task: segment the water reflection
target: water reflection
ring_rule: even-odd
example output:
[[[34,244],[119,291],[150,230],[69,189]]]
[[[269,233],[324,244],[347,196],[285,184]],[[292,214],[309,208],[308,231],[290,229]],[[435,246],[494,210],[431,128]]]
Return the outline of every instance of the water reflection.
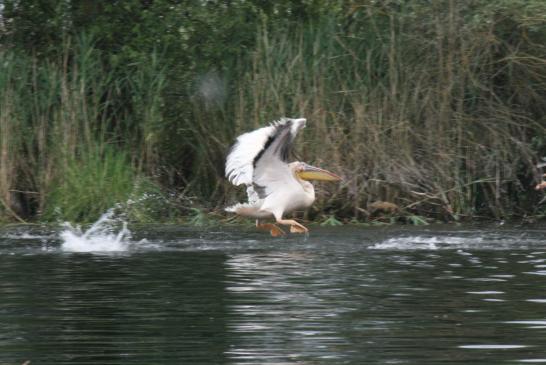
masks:
[[[349,342],[343,336],[337,318],[353,309],[344,305],[333,305],[342,301],[348,295],[337,278],[341,278],[340,265],[331,265],[330,277],[325,280],[321,272],[321,256],[309,252],[290,252],[259,255],[235,255],[226,262],[228,283],[226,288],[230,295],[228,329],[232,332],[234,341],[227,355],[236,363],[249,359],[250,354],[261,363],[275,362],[284,357],[284,361],[309,358],[318,359],[342,359],[345,355],[343,349],[348,347]]]
[[[164,254],[150,256],[124,257],[62,256],[19,256],[9,262],[4,261],[1,285],[0,324],[3,335],[0,341],[0,363],[20,363],[27,359],[43,364],[85,364],[154,363],[158,358],[165,362],[175,361],[183,354],[197,362],[208,362],[212,359],[223,361],[225,349],[224,333],[225,333],[222,274],[224,257],[216,255],[192,254],[191,266],[185,265],[183,259]]]

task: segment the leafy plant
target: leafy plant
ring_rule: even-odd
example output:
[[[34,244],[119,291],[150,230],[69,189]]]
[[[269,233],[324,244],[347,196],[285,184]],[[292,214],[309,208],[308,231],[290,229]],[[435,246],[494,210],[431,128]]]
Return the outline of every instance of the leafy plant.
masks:
[[[411,215],[407,217],[407,218],[411,224],[416,225],[428,225],[428,224],[427,220],[423,217],[415,215]]]
[[[93,149],[82,153],[78,156],[69,158],[63,175],[59,176],[55,187],[48,196],[43,219],[60,219],[79,222],[88,222],[96,220],[100,215],[120,202],[124,202],[128,200],[133,190],[135,178],[135,173],[129,162],[127,155],[111,147],[107,147],[104,151]]]
[[[343,225],[343,223],[337,219],[336,219],[334,215],[329,215],[324,221],[319,224],[322,226],[338,226]]]

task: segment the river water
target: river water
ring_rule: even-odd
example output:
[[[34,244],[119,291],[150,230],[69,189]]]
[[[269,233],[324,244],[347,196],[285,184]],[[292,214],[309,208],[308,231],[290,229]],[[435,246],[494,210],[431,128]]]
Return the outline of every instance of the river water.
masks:
[[[365,228],[344,227],[312,229],[310,237],[294,236],[274,240],[266,233],[234,228],[194,229],[175,226],[82,230],[71,227],[12,226],[0,228],[0,364],[114,364],[496,364],[546,363],[546,230],[496,227],[490,228],[417,227]]]

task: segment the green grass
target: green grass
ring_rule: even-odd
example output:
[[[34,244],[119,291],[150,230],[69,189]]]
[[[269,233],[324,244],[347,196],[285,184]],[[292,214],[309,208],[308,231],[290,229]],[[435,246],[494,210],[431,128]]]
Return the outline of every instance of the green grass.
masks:
[[[161,123],[160,107],[162,103],[161,91],[164,86],[165,73],[155,56],[151,54],[151,61],[136,65],[127,70],[108,69],[102,62],[100,54],[89,37],[83,36],[74,40],[67,40],[57,59],[43,60],[14,51],[0,52],[0,136],[0,196],[3,203],[0,214],[12,219],[22,216],[37,217],[42,220],[65,219],[79,221],[94,220],[109,207],[126,202],[138,187],[138,181],[143,181],[145,174],[152,175],[157,152],[158,139],[154,136],[154,128]]]
[[[65,220],[81,222],[89,222],[94,220],[106,211],[117,204],[126,202],[130,197],[135,186],[135,174],[129,162],[127,155],[112,148],[108,148],[104,151],[94,150],[85,152],[68,160],[63,174],[58,176],[45,204],[46,209],[42,218],[48,220]]]

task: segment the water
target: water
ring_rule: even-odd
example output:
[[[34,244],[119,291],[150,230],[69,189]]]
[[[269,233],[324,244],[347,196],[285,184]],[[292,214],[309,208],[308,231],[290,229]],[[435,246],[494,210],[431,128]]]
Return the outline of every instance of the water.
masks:
[[[365,229],[345,227],[312,229],[309,239],[298,236],[276,239],[250,229],[218,228],[209,230],[167,226],[133,228],[114,225],[111,215],[89,228],[17,226],[0,228],[0,364],[21,364],[29,359],[32,364],[422,364],[515,364],[546,363],[546,229],[457,229],[444,226],[426,229],[409,228]]]

